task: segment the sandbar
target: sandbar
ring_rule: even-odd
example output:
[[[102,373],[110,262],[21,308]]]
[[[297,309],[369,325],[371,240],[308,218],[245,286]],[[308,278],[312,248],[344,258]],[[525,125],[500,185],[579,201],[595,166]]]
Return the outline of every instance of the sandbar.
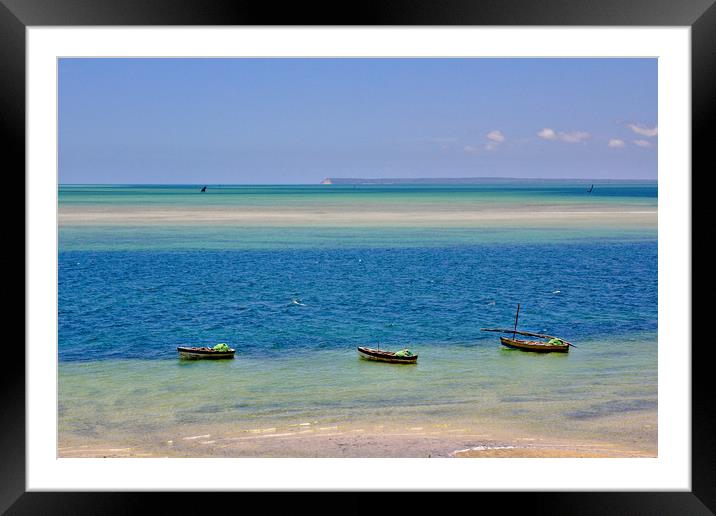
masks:
[[[58,213],[59,226],[116,225],[218,225],[255,226],[416,226],[493,227],[551,227],[611,226],[626,227],[655,228],[657,223],[657,209],[648,206],[574,205],[559,206],[531,205],[514,205],[484,208],[458,205],[438,207],[395,207],[363,208],[352,206],[329,206],[288,208],[284,207],[269,208],[224,206],[220,207],[133,207],[121,206],[61,207]]]

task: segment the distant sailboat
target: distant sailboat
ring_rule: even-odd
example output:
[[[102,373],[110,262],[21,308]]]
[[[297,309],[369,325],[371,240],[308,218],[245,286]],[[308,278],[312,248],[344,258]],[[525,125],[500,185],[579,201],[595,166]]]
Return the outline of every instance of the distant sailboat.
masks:
[[[206,190],[207,186],[204,186],[201,190],[201,192],[206,192]]]
[[[592,184],[588,190],[587,193],[591,193],[593,191],[594,185]]]

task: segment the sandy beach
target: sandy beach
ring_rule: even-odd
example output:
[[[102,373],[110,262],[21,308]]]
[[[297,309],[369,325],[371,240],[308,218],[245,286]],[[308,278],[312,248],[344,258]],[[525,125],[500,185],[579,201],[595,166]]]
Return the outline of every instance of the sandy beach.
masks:
[[[149,436],[112,434],[100,437],[90,437],[69,433],[62,433],[58,448],[58,458],[181,457],[208,458],[317,458],[321,457],[350,458],[390,457],[397,458],[470,458],[493,457],[534,458],[569,458],[600,457],[623,458],[656,457],[656,411],[629,415],[611,416],[595,424],[595,429],[612,428],[615,432],[595,432],[589,437],[570,435],[548,435],[517,424],[508,429],[489,422],[481,424],[460,421],[448,422],[389,424],[370,422],[322,423],[318,421],[274,426],[259,425],[254,428],[241,428],[237,425],[188,425],[158,432]],[[621,431],[626,432],[631,437],[618,436]]]
[[[656,451],[626,447],[622,444],[598,442],[574,442],[536,438],[523,438],[519,440],[501,440],[487,437],[483,434],[460,433],[446,434],[416,430],[404,432],[382,432],[358,430],[346,431],[331,428],[323,430],[297,430],[282,432],[272,429],[257,430],[243,435],[219,436],[209,433],[168,440],[153,445],[109,442],[102,440],[65,438],[60,444],[57,455],[61,458],[182,457],[207,458],[371,458],[377,457],[408,458],[470,458],[493,457],[531,458],[579,458],[596,457],[623,458],[656,457]]]

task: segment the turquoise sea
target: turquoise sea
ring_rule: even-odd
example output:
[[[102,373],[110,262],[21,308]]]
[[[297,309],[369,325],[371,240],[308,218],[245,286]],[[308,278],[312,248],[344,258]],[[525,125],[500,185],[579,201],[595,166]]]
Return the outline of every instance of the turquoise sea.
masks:
[[[479,424],[575,437],[622,441],[655,450],[655,432],[636,426],[622,427],[619,418],[657,413],[657,224],[600,222],[571,224],[569,211],[650,213],[657,210],[656,182],[614,182],[598,185],[587,195],[583,183],[537,181],[468,185],[214,186],[204,195],[194,186],[60,186],[58,208],[88,214],[82,223],[60,223],[58,261],[59,438],[144,435],[150,442],[203,424],[245,429],[303,424],[352,424],[357,421],[402,425]],[[546,205],[564,213],[564,224],[339,225],[330,223],[331,214],[349,209],[376,210],[528,210]],[[312,211],[325,214],[327,224],[246,224],[240,220],[221,224],[92,220],[94,214],[110,211],[121,214],[139,210],[218,210],[231,208]],[[567,355],[538,355],[500,348],[498,334],[479,331],[484,327],[511,327],[517,303],[521,304],[519,328],[562,336],[578,346]],[[415,367],[361,362],[354,349],[358,344],[391,349],[408,347],[421,356]],[[223,341],[238,350],[233,362],[178,361],[177,345],[212,345]]]

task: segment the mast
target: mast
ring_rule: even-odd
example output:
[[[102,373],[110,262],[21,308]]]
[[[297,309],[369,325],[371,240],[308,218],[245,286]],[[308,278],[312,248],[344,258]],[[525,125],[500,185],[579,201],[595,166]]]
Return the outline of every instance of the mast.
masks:
[[[514,341],[517,332],[517,328],[519,312],[520,308],[520,303],[518,303],[517,308],[516,316],[515,319],[515,323],[513,333],[513,339]]]

